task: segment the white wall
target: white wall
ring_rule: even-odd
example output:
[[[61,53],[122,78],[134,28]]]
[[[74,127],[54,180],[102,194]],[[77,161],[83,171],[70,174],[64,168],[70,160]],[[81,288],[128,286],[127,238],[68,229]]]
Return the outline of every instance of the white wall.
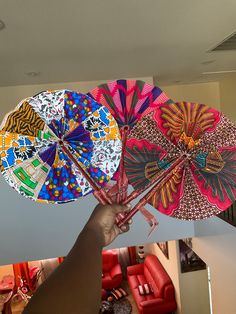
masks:
[[[210,268],[211,276],[212,294],[213,314],[230,314],[235,313],[236,287],[236,269],[235,265],[236,257],[236,228],[226,223],[218,218],[212,218],[207,220],[195,223],[196,238],[193,239],[193,249],[207,264]]]
[[[236,73],[230,74],[224,76],[224,78],[219,78],[218,82],[213,82],[193,84],[162,86],[160,87],[175,101],[188,101],[200,103],[203,103],[219,110],[229,117],[232,121],[236,123]],[[155,79],[154,83],[158,85],[158,81],[159,80]]]
[[[235,74],[230,74],[226,76],[222,79],[220,81],[220,97],[222,105],[222,111],[236,123],[236,74],[234,73]]]
[[[167,94],[175,101],[187,101],[191,102],[202,103],[219,110],[220,108],[220,89],[219,82],[210,82],[208,83],[189,84],[181,85],[162,86],[161,88],[166,91]],[[159,82],[153,82],[157,84]]]
[[[181,314],[210,314],[209,292],[208,283],[207,270],[199,270],[197,271],[189,272],[180,274],[180,284],[181,302],[182,310]]]
[[[0,208],[0,265],[14,263],[22,261],[44,259],[53,257],[66,255],[73,244],[77,236],[84,226],[97,202],[91,194],[77,201],[63,205],[49,205],[37,203],[27,199],[11,189],[0,176],[0,197],[1,201]],[[193,236],[194,232],[194,227],[192,222],[178,221],[172,218],[166,217],[150,206],[145,207],[150,210],[156,217],[159,222],[159,226],[148,238],[149,227],[146,222],[140,214],[135,215],[131,229],[129,233],[120,236],[108,247],[113,248],[134,245],[144,242],[149,242],[160,241],[164,239],[172,239],[176,237],[184,237]]]

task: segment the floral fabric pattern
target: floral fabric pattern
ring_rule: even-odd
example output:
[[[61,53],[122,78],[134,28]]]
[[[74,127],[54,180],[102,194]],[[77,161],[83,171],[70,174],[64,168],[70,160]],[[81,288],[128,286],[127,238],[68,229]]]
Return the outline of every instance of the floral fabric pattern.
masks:
[[[236,198],[236,126],[221,113],[205,105],[185,102],[180,103],[166,104],[161,105],[154,111],[142,118],[131,131],[127,142],[125,156],[125,168],[129,181],[136,190],[142,190],[154,183],[158,184],[158,188],[149,200],[150,204],[166,215],[186,220],[193,220],[207,218],[217,214],[229,207]]]

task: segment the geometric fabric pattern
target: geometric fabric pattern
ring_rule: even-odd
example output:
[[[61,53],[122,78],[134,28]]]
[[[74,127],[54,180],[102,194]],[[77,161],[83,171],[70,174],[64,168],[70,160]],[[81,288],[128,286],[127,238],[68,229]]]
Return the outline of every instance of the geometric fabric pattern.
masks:
[[[101,186],[111,179],[119,165],[121,150],[121,143],[119,131],[116,121],[107,109],[88,96],[80,93],[67,90],[56,90],[54,91],[45,91],[24,100],[17,106],[15,110],[6,115],[1,126],[0,137],[0,148],[1,170],[6,181],[21,194],[36,201],[52,203],[62,203],[72,201],[91,192],[91,186],[63,150],[59,143],[63,142],[87,173]]]

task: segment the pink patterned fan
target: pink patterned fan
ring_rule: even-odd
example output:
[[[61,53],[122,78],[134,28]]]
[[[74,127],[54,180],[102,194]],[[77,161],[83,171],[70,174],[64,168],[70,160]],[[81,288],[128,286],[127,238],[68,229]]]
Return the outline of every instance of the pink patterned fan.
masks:
[[[124,151],[126,144],[126,139],[132,129],[141,118],[156,108],[161,104],[166,103],[164,104],[172,103],[172,100],[158,87],[149,84],[139,80],[119,80],[106,83],[99,86],[89,92],[88,95],[94,98],[99,103],[106,107],[111,113],[117,122],[121,133],[123,151],[122,153],[119,170],[113,178],[117,180],[117,184],[109,192],[116,195],[115,201],[119,203],[124,202],[127,196],[127,191],[128,181],[124,169]],[[142,212],[151,225],[152,224],[153,216],[148,213],[143,207]]]
[[[236,198],[236,126],[226,117],[216,110],[202,104],[182,102],[167,105],[163,104],[140,120],[131,131],[126,144],[125,159],[125,168],[129,181],[136,190],[126,199],[127,203],[152,186],[151,189],[132,210],[119,225],[123,224],[129,219],[148,202],[162,213],[179,219],[190,220],[203,219],[215,215],[228,208]]]

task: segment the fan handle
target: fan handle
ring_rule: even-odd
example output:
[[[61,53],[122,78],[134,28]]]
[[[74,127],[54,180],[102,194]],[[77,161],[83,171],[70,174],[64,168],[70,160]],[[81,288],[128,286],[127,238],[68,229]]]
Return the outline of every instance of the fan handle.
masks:
[[[77,168],[82,174],[89,183],[93,189],[94,191],[94,195],[100,203],[104,205],[107,204],[112,204],[112,200],[111,199],[105,191],[101,189],[101,188],[93,179],[88,173],[88,172],[84,170],[84,169],[66,146],[62,140],[60,140],[59,143],[63,151],[71,160]]]
[[[140,209],[146,205],[153,196],[154,194],[159,193],[162,186],[166,184],[177,170],[177,168],[181,168],[188,159],[188,157],[182,154],[170,168],[163,172],[161,176],[158,179],[158,181],[148,193],[142,198],[140,200],[129,213],[126,214],[124,218],[117,223],[117,225],[119,228],[130,220]],[[123,203],[126,204],[135,198],[147,189],[149,187],[147,187],[141,192],[135,191],[129,195],[131,196]]]

